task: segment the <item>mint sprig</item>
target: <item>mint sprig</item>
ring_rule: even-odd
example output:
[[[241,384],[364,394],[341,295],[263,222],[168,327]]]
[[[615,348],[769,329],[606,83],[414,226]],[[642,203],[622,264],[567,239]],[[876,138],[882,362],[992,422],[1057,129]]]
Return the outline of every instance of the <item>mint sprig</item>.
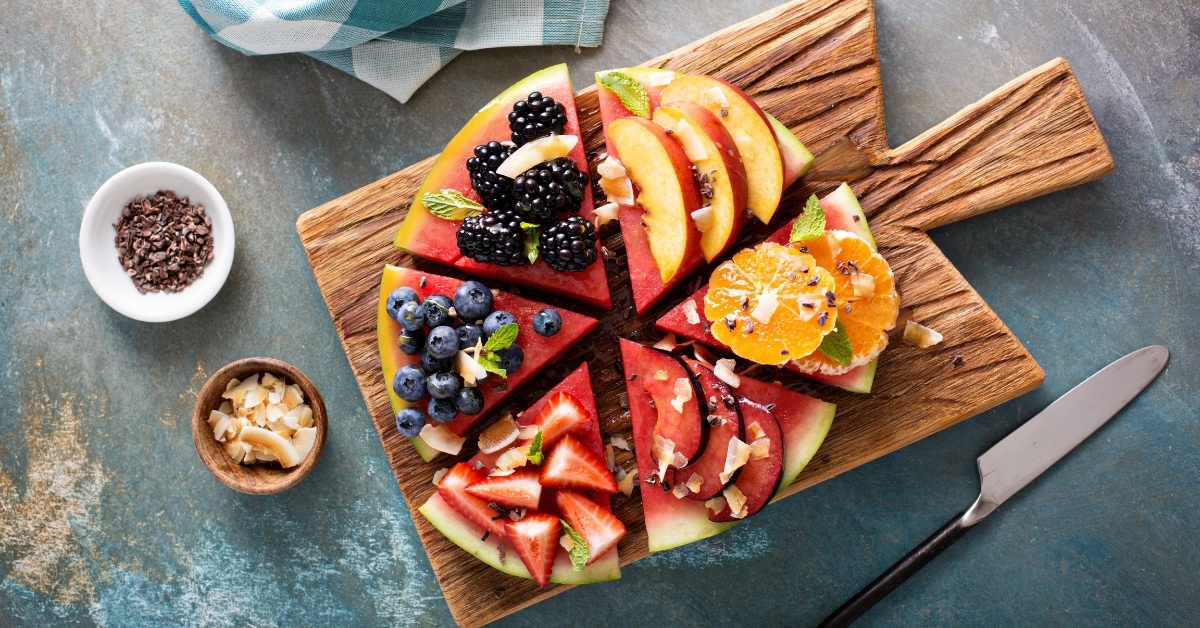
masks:
[[[421,196],[421,203],[435,216],[448,220],[460,220],[483,213],[484,207],[479,203],[467,197],[457,190],[449,189],[444,189],[439,193],[427,193]]]
[[[819,351],[835,362],[844,366],[849,366],[852,358],[852,345],[844,326],[841,321],[837,321],[834,331],[833,331],[823,337],[822,341],[819,347]]]
[[[520,226],[525,233],[524,246],[524,251],[530,264],[534,264],[537,260],[539,255],[538,245],[541,229],[539,225],[521,221]]]
[[[544,458],[544,454],[542,450],[543,438],[543,433],[540,429],[535,435],[530,444],[529,449],[526,455],[528,460],[532,463],[536,465],[542,464]]]
[[[635,115],[646,119],[650,115],[649,106],[649,97],[647,91],[641,83],[627,74],[618,70],[611,70],[597,73],[597,79],[599,83],[617,95],[623,106]]]
[[[572,564],[573,571],[582,571],[586,567],[587,561],[590,555],[586,541],[580,533],[576,531],[564,520],[560,520],[562,527],[565,532],[573,541],[573,547],[568,553]]]
[[[804,208],[794,222],[790,233],[789,242],[798,242],[815,238],[824,233],[826,225],[826,216],[815,194],[809,197]]]
[[[482,368],[491,373],[498,375],[503,378],[507,377],[507,371],[500,366],[500,359],[498,352],[511,346],[515,343],[519,333],[519,327],[517,323],[508,323],[498,329],[490,335],[481,352],[476,356],[476,360]]]

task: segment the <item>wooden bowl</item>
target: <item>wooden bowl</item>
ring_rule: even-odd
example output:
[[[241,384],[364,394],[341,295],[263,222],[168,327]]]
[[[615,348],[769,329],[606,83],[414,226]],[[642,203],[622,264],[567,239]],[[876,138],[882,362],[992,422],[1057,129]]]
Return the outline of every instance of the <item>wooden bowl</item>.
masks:
[[[326,411],[322,398],[313,383],[296,368],[284,362],[269,358],[249,358],[236,361],[222,368],[210,377],[199,392],[193,412],[192,431],[197,452],[209,471],[228,487],[247,494],[262,495],[276,493],[290,488],[305,478],[320,458],[325,444],[327,429]],[[221,395],[232,378],[242,380],[254,374],[269,372],[299,386],[306,402],[312,408],[316,438],[311,451],[298,465],[289,469],[282,468],[278,462],[258,463],[247,465],[238,464],[226,453],[222,444],[215,439],[207,421],[211,411],[218,408],[222,400]]]

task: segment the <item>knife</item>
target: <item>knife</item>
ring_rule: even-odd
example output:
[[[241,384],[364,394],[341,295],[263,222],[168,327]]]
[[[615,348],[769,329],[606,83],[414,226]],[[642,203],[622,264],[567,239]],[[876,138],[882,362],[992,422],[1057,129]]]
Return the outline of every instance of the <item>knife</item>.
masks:
[[[1165,346],[1155,345],[1135,351],[1115,361],[1076,386],[991,448],[976,460],[981,479],[981,493],[972,506],[952,519],[820,623],[820,628],[846,627],[881,600],[1016,493],[1039,476],[1103,425],[1153,381],[1167,363],[1169,352]]]

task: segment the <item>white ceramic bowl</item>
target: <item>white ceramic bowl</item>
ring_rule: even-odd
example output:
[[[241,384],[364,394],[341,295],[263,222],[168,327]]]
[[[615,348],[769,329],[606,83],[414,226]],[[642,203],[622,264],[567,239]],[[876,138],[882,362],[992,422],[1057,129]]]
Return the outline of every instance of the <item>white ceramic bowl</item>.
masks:
[[[144,322],[163,322],[176,320],[194,313],[210,301],[219,291],[228,277],[235,250],[234,228],[229,210],[222,196],[210,182],[189,168],[167,162],[149,162],[136,165],[119,172],[104,183],[91,199],[83,215],[79,241],[82,265],[89,283],[105,303],[125,316]],[[205,268],[203,276],[178,293],[140,293],[121,265],[115,243],[117,222],[124,207],[138,196],[150,196],[161,190],[169,190],[203,207],[212,222],[213,258]]]

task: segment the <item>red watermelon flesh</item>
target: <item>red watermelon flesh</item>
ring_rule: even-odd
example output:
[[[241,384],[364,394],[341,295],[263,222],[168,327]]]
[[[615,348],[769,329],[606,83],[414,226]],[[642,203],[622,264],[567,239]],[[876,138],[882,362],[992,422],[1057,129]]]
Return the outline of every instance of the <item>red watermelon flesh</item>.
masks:
[[[771,411],[765,406],[739,396],[738,401],[746,428],[747,439],[754,440],[752,425],[757,425],[769,441],[768,455],[763,458],[752,458],[742,467],[733,483],[746,499],[745,505],[746,511],[744,517],[735,517],[727,501],[722,510],[710,515],[710,520],[720,522],[729,522],[753,515],[762,509],[777,492],[782,474],[784,445],[781,430]]]
[[[598,72],[596,76],[596,83],[599,100],[599,106],[603,127],[606,128],[613,120],[634,115],[621,101],[614,93],[602,84],[601,79],[604,72]],[[667,84],[657,85],[652,85],[652,77],[661,74],[673,71],[654,68],[633,67],[614,70],[623,73],[639,82],[647,92],[649,108],[650,113],[659,107],[662,92]],[[613,151],[613,145],[608,142],[606,137],[606,147],[611,155]],[[682,75],[675,72],[676,77]]]
[[[606,309],[612,307],[604,264],[599,260],[580,273],[558,272],[542,261],[526,266],[504,266],[481,264],[463,256],[457,247],[456,234],[460,222],[441,219],[430,213],[419,200],[426,193],[437,193],[444,189],[456,190],[478,202],[478,196],[472,188],[465,162],[473,153],[475,146],[492,141],[508,141],[511,137],[507,116],[514,104],[536,90],[564,104],[568,120],[563,134],[580,136],[580,129],[569,75],[565,63],[540,71],[513,85],[482,108],[446,146],[415,194],[413,202],[394,240],[394,245],[428,260],[458,267],[474,275],[529,287],[565,296]],[[594,217],[591,186],[586,186],[580,215],[590,220]],[[588,168],[582,140],[569,155],[584,173]]]
[[[524,354],[524,366],[505,380],[493,375],[481,385],[485,401],[483,411],[475,416],[460,415],[445,425],[455,434],[462,435],[488,416],[490,410],[523,384],[538,376],[541,369],[571,346],[594,331],[597,325],[595,319],[559,308],[563,321],[562,331],[548,339],[533,332],[533,316],[548,305],[494,289],[494,309],[509,311],[516,317],[520,330],[517,342]],[[409,356],[400,351],[397,345],[400,326],[385,313],[386,298],[396,288],[406,286],[416,291],[421,300],[433,294],[452,296],[462,282],[457,279],[390,265],[384,267],[379,304],[377,332],[385,385],[394,413],[410,404],[395,395],[391,388],[392,377],[403,365],[420,363],[419,355]],[[417,438],[411,439],[424,459],[429,460],[438,453]],[[423,409],[427,402],[423,400],[417,404]]]

